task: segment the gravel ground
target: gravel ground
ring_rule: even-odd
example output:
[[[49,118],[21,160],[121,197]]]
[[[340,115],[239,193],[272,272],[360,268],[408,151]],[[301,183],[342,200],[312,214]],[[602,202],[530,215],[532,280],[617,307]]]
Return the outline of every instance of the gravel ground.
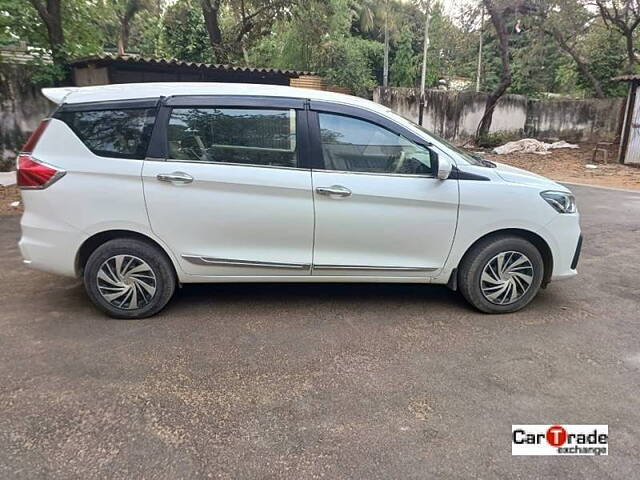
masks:
[[[22,215],[23,207],[21,203],[20,192],[16,185],[8,186],[4,186],[0,185],[0,215]],[[12,204],[15,202],[20,202],[17,206]]]
[[[574,186],[582,213],[585,244],[578,278],[550,285],[524,312],[492,317],[472,311],[457,294],[442,287],[407,285],[205,285],[184,287],[160,316],[142,321],[110,321],[91,308],[79,282],[29,270],[21,264],[16,244],[20,232],[16,215],[0,218],[0,478],[128,479],[135,478],[386,478],[632,479],[640,472],[640,339],[638,286],[640,282],[640,195]],[[611,454],[607,457],[511,457],[511,424],[609,424]]]
[[[553,150],[547,155],[518,153],[510,155],[504,155],[486,154],[487,158],[531,171],[555,180],[627,189],[636,189],[640,191],[640,168],[616,163],[617,153],[612,151],[609,157],[609,163],[603,164],[600,155],[595,164],[592,159],[593,145],[581,144],[579,149],[563,149]],[[585,165],[595,165],[597,168],[589,168]]]

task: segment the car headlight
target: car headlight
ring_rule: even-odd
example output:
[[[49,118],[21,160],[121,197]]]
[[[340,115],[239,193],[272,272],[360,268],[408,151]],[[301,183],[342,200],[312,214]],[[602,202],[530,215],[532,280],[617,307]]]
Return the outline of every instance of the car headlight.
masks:
[[[560,213],[576,213],[576,206],[575,197],[571,193],[556,191],[542,191],[540,194],[545,201]]]

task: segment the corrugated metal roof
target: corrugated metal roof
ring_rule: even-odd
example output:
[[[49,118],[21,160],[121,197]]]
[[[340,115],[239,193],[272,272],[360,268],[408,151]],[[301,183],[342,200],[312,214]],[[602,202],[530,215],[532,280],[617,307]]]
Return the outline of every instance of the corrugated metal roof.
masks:
[[[614,77],[610,80],[617,81],[628,81],[626,82],[633,81],[640,81],[640,74],[626,74],[628,75],[623,75],[615,77]]]
[[[290,77],[298,77],[302,75],[314,75],[314,72],[284,69],[238,66],[223,64],[212,64],[182,61],[177,59],[168,59],[153,57],[145,57],[137,55],[122,55],[107,53],[94,55],[75,59],[68,63],[72,65],[78,65],[104,61],[120,62],[144,65],[151,65],[185,67],[197,69],[206,69],[218,71],[222,71],[248,73],[255,73],[278,74]]]

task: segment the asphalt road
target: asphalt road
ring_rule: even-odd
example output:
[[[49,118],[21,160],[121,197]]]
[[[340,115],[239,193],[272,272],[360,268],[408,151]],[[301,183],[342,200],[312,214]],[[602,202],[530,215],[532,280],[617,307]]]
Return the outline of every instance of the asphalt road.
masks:
[[[442,287],[390,285],[214,285],[184,287],[161,315],[142,321],[112,321],[96,312],[85,297],[80,283],[23,268],[16,243],[19,236],[18,217],[0,217],[0,478],[366,478],[621,478],[639,478],[640,461],[640,194],[574,187],[581,211],[585,242],[579,278],[550,285],[523,313],[490,317],[471,310],[458,295]],[[511,424],[609,424],[610,453],[609,457],[511,457]]]

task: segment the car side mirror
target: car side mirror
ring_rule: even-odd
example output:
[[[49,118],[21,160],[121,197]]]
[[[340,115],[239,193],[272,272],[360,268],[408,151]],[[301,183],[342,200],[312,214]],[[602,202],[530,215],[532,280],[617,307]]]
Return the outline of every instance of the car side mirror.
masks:
[[[452,171],[453,166],[450,160],[446,157],[442,156],[438,156],[436,164],[436,177],[440,180],[444,180],[448,179]]]

